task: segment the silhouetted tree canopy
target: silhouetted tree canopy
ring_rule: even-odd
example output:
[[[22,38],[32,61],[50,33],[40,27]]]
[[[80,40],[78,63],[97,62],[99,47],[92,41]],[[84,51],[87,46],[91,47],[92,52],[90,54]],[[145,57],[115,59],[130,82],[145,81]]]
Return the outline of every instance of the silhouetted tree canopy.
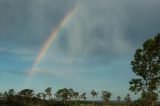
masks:
[[[148,103],[149,104],[153,106],[155,101],[157,100],[157,93],[156,93],[160,84],[160,33],[158,33],[154,38],[150,39],[149,39],[143,43],[143,47],[136,50],[134,57],[134,58],[131,62],[132,67],[133,71],[137,76],[137,77],[131,80],[130,83],[130,89],[131,91],[136,93],[140,92],[142,93],[141,98],[144,98]]]

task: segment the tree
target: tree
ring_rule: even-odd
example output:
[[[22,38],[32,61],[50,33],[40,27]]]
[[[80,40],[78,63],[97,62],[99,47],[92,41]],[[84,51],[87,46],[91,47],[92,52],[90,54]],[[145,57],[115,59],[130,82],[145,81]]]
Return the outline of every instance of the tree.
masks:
[[[19,93],[20,97],[21,95],[22,101],[22,105],[27,105],[31,104],[32,99],[31,101],[31,99],[34,95],[34,90],[28,89],[23,89],[25,90],[21,90]]]
[[[57,101],[61,101],[62,100],[61,95],[61,93],[59,89],[55,94],[56,99]]]
[[[134,57],[134,58],[131,62],[133,72],[138,76],[136,79],[132,79],[130,82],[130,90],[133,92],[137,93],[139,92],[144,93],[148,95],[147,98],[145,96],[146,101],[150,106],[154,106],[154,103],[157,99],[158,94],[157,91],[160,84],[160,33],[158,33],[155,37],[144,42],[143,47],[136,50]],[[141,95],[141,98],[145,97]]]
[[[145,105],[150,105],[148,101],[148,98],[150,98],[149,95],[150,97],[150,93],[145,91],[142,91],[141,96],[141,98],[139,98],[139,103],[140,101],[141,105],[147,106]],[[156,101],[158,98],[158,94],[153,92],[152,95],[153,98],[151,99],[154,100]],[[151,105],[152,105],[152,104],[151,103]]]
[[[79,98],[79,93],[77,92],[73,92],[73,96],[75,100],[75,106],[77,104],[78,96]]]
[[[112,94],[110,92],[106,91],[102,91],[102,93],[100,94],[102,94],[101,98],[103,99],[105,105],[107,105],[109,102],[109,100]]]
[[[38,99],[41,99],[42,95],[42,93],[37,93],[36,96]]]
[[[14,89],[9,89],[8,92],[7,101],[9,102],[13,102],[15,98],[15,96],[14,98],[15,93]]]
[[[7,91],[6,90],[3,94],[3,98],[6,102],[8,95]]]
[[[51,94],[52,96],[51,90],[52,92],[52,88],[51,87],[47,87],[49,88],[45,89],[46,94],[48,95],[50,101]]]
[[[3,98],[3,95],[0,91],[0,106],[4,105],[3,104],[2,102]]]
[[[42,93],[43,100],[45,100],[46,97],[46,93]]]
[[[93,97],[93,106],[94,106],[94,97],[98,95],[98,92],[94,91],[96,90],[91,90],[91,94]]]
[[[74,93],[75,93],[73,89],[71,88],[69,88],[68,91],[68,99],[71,101],[72,98],[74,98]]]
[[[129,106],[131,102],[130,94],[129,95],[128,93],[124,99],[125,103],[126,101],[127,106]]]
[[[121,101],[121,97],[119,96],[117,96],[117,102],[118,106],[119,106],[119,105]]]
[[[14,89],[9,89],[8,92],[9,97],[10,96],[14,96],[15,93]]]
[[[65,105],[66,103],[66,101],[71,100],[71,95],[74,95],[72,94],[73,92],[72,93],[73,90],[65,88],[61,89],[59,89],[56,93],[55,95],[58,101],[59,100],[60,100],[64,102]]]
[[[3,96],[1,92],[0,93],[0,100],[1,100]]]
[[[31,98],[34,94],[34,90],[29,89],[25,89],[21,91],[20,92],[19,94],[24,97],[28,97]]]
[[[85,102],[86,98],[86,93],[82,93],[80,96],[80,99],[83,99]]]

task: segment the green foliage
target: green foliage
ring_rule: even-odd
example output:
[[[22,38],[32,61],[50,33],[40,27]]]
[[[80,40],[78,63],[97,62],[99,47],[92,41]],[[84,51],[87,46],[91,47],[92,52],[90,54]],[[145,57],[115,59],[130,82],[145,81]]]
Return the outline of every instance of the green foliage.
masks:
[[[56,93],[55,95],[57,99],[57,100],[61,100],[65,102],[64,103],[66,103],[66,101],[72,98],[73,96],[73,89],[62,88],[64,89],[59,89]]]
[[[124,101],[127,102],[125,103],[129,105],[131,102],[130,94],[127,94],[125,98],[124,97]]]
[[[86,99],[86,93],[82,93],[79,98],[85,101]]]
[[[49,87],[45,89],[46,95],[48,95],[50,101],[51,98],[50,98],[52,94],[51,91],[52,93],[52,89],[53,88]]]
[[[29,89],[25,89],[21,91],[20,90],[19,95],[20,95],[24,97],[32,97],[34,94],[34,90]]]
[[[121,97],[119,96],[117,96],[117,101],[120,101],[121,99]]]
[[[37,98],[41,99],[42,95],[42,93],[37,93],[36,96]]]
[[[14,96],[15,93],[14,89],[9,89],[8,92],[9,97],[10,96]]]
[[[144,101],[146,99],[151,101],[153,101],[152,102],[157,100],[157,94],[156,92],[160,84],[160,33],[159,33],[152,39],[150,39],[144,42],[143,47],[136,50],[134,57],[134,58],[131,62],[132,67],[133,71],[137,76],[137,78],[131,80],[130,83],[130,90],[135,93],[142,92],[141,99],[142,97]]]
[[[152,92],[152,94],[149,93],[149,92],[143,91],[141,95],[141,99],[143,99],[144,101],[156,101],[158,99],[158,94],[154,92]],[[151,95],[152,95],[152,96]],[[151,97],[150,96],[151,96]]]
[[[43,98],[44,101],[46,97],[46,93],[41,93]]]
[[[96,90],[91,90],[91,95],[94,97],[98,95],[98,92],[94,91]]]
[[[102,94],[101,92],[102,95],[101,97],[106,105],[107,104],[109,103],[109,100],[112,94],[110,92],[106,91],[102,91]]]
[[[96,90],[91,90],[91,94],[93,97],[93,106],[94,106],[94,97],[98,95],[98,92],[94,91]]]

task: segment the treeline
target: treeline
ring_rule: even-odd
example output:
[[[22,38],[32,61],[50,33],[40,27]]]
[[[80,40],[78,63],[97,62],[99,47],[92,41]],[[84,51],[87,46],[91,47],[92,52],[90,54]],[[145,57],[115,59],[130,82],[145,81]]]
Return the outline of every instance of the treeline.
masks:
[[[127,94],[123,101],[120,96],[117,96],[117,101],[115,102],[110,102],[110,99],[112,95],[113,94],[108,91],[102,91],[99,93],[94,90],[91,90],[90,95],[93,97],[93,101],[87,101],[87,96],[86,98],[87,93],[84,93],[86,92],[80,94],[80,93],[70,88],[69,89],[67,88],[60,89],[54,94],[52,94],[52,88],[50,87],[47,88],[43,91],[45,92],[35,93],[35,91],[31,89],[24,89],[19,92],[16,93],[14,89],[8,89],[10,90],[3,92],[5,93],[0,93],[0,106],[76,106],[88,104],[95,106],[99,105],[106,105],[113,104],[113,103],[119,106],[123,104],[131,105],[132,104],[129,93]],[[101,95],[102,101],[95,101],[97,96],[97,95]]]

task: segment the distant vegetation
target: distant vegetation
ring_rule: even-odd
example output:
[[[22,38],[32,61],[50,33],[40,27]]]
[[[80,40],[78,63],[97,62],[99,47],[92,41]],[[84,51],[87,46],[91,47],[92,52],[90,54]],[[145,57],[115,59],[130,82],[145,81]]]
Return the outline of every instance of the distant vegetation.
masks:
[[[89,95],[93,97],[93,101],[88,101],[86,97],[87,93],[80,93],[70,88],[66,88],[60,89],[53,95],[52,92],[52,88],[50,87],[46,88],[43,92],[39,93],[35,93],[35,91],[31,89],[24,89],[19,92],[15,93],[14,89],[9,89],[9,90],[2,93],[0,93],[0,106],[158,106],[158,97],[160,82],[160,33],[159,33],[152,39],[150,39],[144,42],[143,47],[136,50],[134,57],[134,58],[131,62],[132,67],[133,71],[137,76],[137,77],[132,79],[129,83],[130,83],[130,88],[128,89],[136,94],[141,92],[141,96],[137,99],[138,100],[132,101],[129,93],[123,98],[119,97],[121,96],[117,96],[117,100],[113,102],[114,101],[110,101],[111,96],[113,95],[111,92],[107,91],[96,92],[95,90],[91,90]],[[102,99],[101,101],[95,101],[98,94],[99,95],[100,95]]]
[[[20,92],[16,93],[15,93],[14,89],[8,89],[10,90],[3,92],[5,93],[0,93],[0,106],[72,106],[89,105],[95,106],[100,105],[106,105],[110,103],[110,101],[111,93],[107,91],[103,91],[101,92],[102,98],[103,101],[96,101],[96,103],[94,99],[98,94],[99,93],[91,89],[90,95],[94,96],[93,97],[93,101],[85,101],[87,100],[86,95],[86,93],[79,94],[81,93],[77,92],[70,88],[68,90],[67,88],[59,89],[54,95],[54,98],[50,98],[52,97],[52,89],[53,88],[49,87],[45,89],[44,92],[38,93],[37,94],[33,91],[35,90],[27,89],[21,90]],[[119,106],[121,101],[119,98]],[[128,103],[127,101],[126,103]]]

